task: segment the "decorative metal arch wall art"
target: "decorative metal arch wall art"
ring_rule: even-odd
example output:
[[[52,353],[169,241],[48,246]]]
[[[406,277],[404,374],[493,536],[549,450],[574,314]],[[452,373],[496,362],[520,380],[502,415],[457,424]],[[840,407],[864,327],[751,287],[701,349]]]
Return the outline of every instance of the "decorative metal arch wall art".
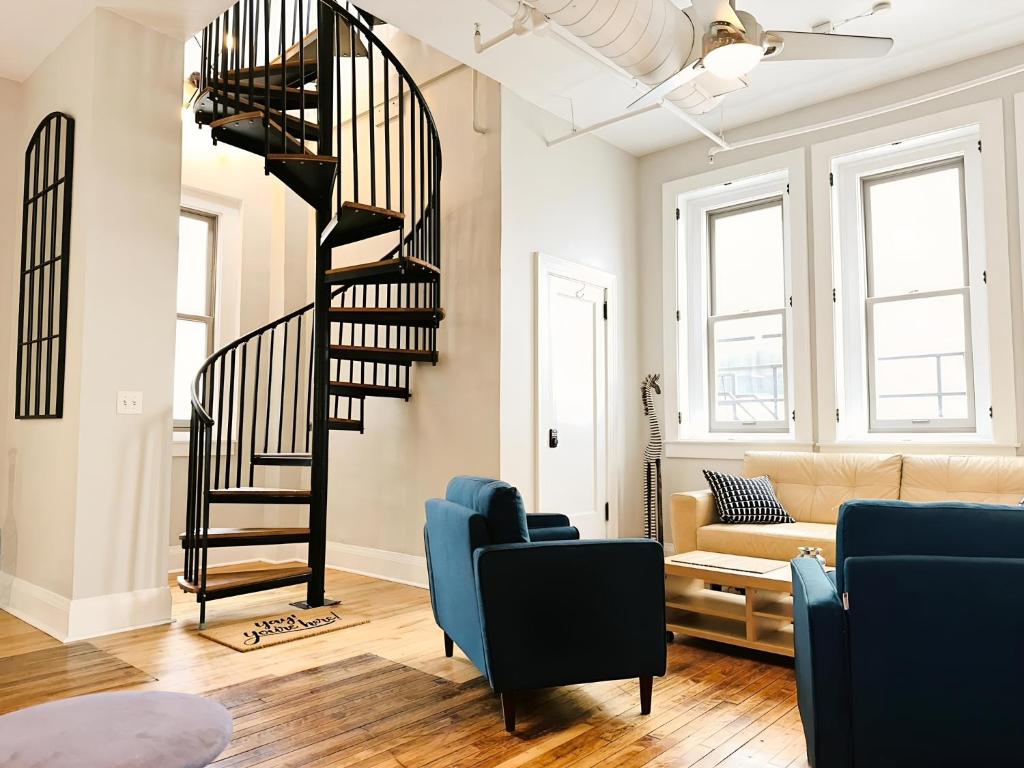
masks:
[[[26,149],[25,159],[16,380],[16,419],[62,418],[63,413],[70,239],[75,120],[66,114],[53,112],[41,121]]]

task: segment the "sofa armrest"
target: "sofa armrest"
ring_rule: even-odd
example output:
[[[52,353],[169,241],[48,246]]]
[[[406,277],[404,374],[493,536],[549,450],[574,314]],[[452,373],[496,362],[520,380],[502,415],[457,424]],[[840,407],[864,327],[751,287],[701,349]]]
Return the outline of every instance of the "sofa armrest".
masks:
[[[816,768],[849,768],[851,743],[850,696],[848,665],[849,654],[844,609],[833,580],[815,559],[800,558],[792,560],[795,663],[798,704],[804,731],[809,762]]]
[[[697,550],[697,529],[718,522],[713,495],[710,490],[673,493],[671,504],[673,546],[677,554]]]
[[[663,548],[656,542],[648,540],[591,540],[500,545],[480,548],[474,555],[479,604],[489,683],[498,692],[665,674],[666,659]]]

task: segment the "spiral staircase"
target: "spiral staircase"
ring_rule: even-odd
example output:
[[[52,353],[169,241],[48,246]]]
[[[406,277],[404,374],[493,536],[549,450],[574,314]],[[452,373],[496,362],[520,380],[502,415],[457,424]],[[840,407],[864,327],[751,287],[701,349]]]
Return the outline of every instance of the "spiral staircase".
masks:
[[[192,382],[186,530],[180,535],[185,564],[178,585],[198,599],[201,625],[210,600],[301,583],[307,584],[306,608],[328,604],[324,589],[330,432],[362,432],[370,415],[366,403],[376,397],[410,399],[413,363],[438,363],[437,330],[444,314],[440,306],[440,149],[436,128],[426,101],[406,69],[373,31],[379,21],[351,5],[325,0],[240,0],[201,32],[202,55],[194,109],[197,125],[209,127],[213,139],[264,157],[265,167],[315,210],[317,237],[314,301],[228,344],[205,361]],[[209,549],[280,544],[308,544],[307,563],[210,568]],[[308,524],[291,527],[226,527],[221,520],[250,516],[263,505],[297,505],[308,510]]]

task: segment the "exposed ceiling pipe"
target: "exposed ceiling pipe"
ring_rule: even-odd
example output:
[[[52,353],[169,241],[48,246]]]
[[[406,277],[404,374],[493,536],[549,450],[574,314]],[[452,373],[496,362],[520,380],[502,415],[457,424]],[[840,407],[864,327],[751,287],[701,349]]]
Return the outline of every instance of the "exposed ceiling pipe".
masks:
[[[698,59],[702,55],[700,26],[687,11],[681,11],[669,0],[489,0],[496,6],[515,19],[530,11],[542,14],[640,82],[650,87],[656,86]],[[704,113],[717,105],[720,96],[744,86],[742,81],[719,78],[707,71],[667,95],[666,101],[692,114]]]

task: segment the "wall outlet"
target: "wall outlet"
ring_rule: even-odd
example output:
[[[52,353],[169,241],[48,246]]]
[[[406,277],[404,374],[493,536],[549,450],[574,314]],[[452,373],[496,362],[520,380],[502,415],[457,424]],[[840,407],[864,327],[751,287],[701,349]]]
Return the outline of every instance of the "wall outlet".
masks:
[[[140,391],[118,391],[117,396],[117,413],[120,415],[137,415],[143,413],[143,393]]]

